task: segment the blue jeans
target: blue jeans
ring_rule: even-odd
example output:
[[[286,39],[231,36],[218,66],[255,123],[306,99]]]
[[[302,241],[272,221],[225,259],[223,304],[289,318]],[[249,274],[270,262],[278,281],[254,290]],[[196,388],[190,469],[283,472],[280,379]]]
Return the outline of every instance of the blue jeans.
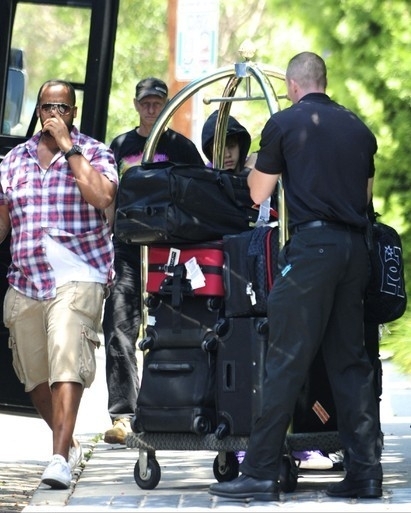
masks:
[[[134,415],[138,393],[140,388],[137,365],[136,352],[136,345],[141,322],[141,267],[140,246],[136,245],[128,246],[114,239],[115,253],[114,265],[116,273],[115,280],[105,304],[103,323],[103,331],[105,340],[106,360],[106,380],[108,392],[108,412],[112,420],[123,417],[130,417]]]

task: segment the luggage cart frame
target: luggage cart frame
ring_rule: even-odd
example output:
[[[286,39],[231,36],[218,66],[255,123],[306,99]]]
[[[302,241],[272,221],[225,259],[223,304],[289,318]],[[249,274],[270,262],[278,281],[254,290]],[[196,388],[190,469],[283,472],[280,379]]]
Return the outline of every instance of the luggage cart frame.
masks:
[[[204,103],[220,102],[214,140],[213,166],[218,168],[223,165],[225,136],[229,114],[232,102],[243,101],[266,100],[270,116],[280,109],[280,100],[286,100],[287,95],[278,95],[272,81],[283,85],[285,81],[285,72],[278,68],[257,65],[252,60],[255,51],[248,51],[249,41],[238,51],[244,60],[231,66],[222,68],[209,75],[197,79],[187,85],[169,101],[158,118],[147,141],[142,160],[142,164],[151,162],[159,139],[169,120],[180,106],[202,88],[221,80],[229,79],[221,97],[205,98]],[[218,481],[230,481],[239,475],[239,463],[236,456],[236,451],[246,451],[248,444],[248,436],[229,436],[219,440],[215,434],[142,432],[128,434],[126,438],[126,447],[140,451],[134,469],[134,477],[137,485],[143,489],[154,489],[161,480],[161,469],[156,457],[156,450],[200,451],[207,450],[217,452],[213,466],[214,475]],[[298,470],[294,459],[291,455],[292,451],[320,450],[327,453],[336,452],[342,448],[338,432],[287,433],[282,469],[280,479],[280,486],[283,492],[293,492],[297,486]],[[281,179],[278,183],[278,203],[280,248],[287,239],[286,209]],[[147,259],[147,246],[141,246],[143,267],[142,273],[143,283],[147,283],[147,271],[143,266]],[[245,95],[235,96],[239,86],[245,80]],[[251,88],[255,82],[261,88],[262,95],[254,95]]]

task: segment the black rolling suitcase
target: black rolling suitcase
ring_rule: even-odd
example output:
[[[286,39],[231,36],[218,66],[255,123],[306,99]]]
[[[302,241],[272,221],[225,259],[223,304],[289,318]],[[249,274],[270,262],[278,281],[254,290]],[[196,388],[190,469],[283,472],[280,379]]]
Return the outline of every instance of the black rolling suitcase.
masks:
[[[335,406],[321,350],[317,354],[312,363],[307,377],[297,400],[292,421],[292,428],[294,433],[309,433],[337,431],[337,418]]]
[[[153,295],[148,298],[149,323],[146,327],[146,336],[138,345],[144,351],[142,379],[132,428],[136,432],[150,432],[191,433],[204,434],[212,432],[216,425],[215,400],[215,380],[216,359],[215,352],[217,341],[214,328],[219,318],[219,303],[218,298],[200,296],[196,297],[184,296],[177,308],[173,307],[171,297],[167,295]]]
[[[150,247],[148,251],[148,273],[146,289],[148,293],[145,303],[148,308],[148,313],[145,331],[145,338],[140,344],[140,349],[174,347],[197,347],[214,343],[214,327],[219,318],[224,296],[223,277],[223,257],[222,242],[216,241],[195,246],[189,245]]]
[[[145,302],[148,307],[148,316],[144,339],[139,344],[140,349],[178,348],[187,347],[198,347],[216,344],[214,328],[220,316],[220,309],[222,305],[222,299],[217,297],[196,297],[184,296],[178,305],[173,305],[171,296],[150,295]]]
[[[221,321],[216,331],[219,336],[217,355],[217,428],[215,432],[217,438],[221,439],[229,435],[249,435],[253,420],[261,413],[262,405],[262,396],[261,392],[265,373],[265,358],[268,340],[268,320],[264,317],[246,317],[242,318],[227,318]]]
[[[292,427],[294,433],[322,433],[336,431],[338,430],[336,409],[324,361],[321,350],[319,350],[310,367],[308,375],[297,400],[293,416]],[[364,325],[365,347],[375,372],[375,392],[377,404],[379,403],[382,390],[382,378],[381,363],[379,357],[379,329],[378,324],[366,322]]]
[[[197,346],[190,348],[169,348],[149,350],[144,356],[143,373],[135,414],[132,424],[133,431],[138,432],[189,433],[204,434],[212,432],[215,428],[216,423],[215,406],[215,353],[205,351]]]
[[[157,246],[150,247],[148,253],[148,275],[146,289],[148,293],[145,303],[148,308],[145,337],[139,344],[139,348],[145,351],[141,384],[132,426],[135,432],[186,433],[206,434],[214,431],[216,426],[215,391],[216,355],[217,341],[214,329],[219,319],[224,294],[222,273],[223,259],[222,243],[212,242],[199,245]],[[194,279],[190,269],[199,274]]]

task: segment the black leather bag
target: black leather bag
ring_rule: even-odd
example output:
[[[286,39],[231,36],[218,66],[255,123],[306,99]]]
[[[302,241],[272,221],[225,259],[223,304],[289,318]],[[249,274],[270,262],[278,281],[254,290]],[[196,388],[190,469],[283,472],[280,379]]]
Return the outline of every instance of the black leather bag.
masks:
[[[202,242],[221,239],[224,235],[239,233],[250,228],[250,223],[256,219],[258,211],[252,208],[253,203],[250,197],[246,176],[234,175],[233,173],[198,165],[175,164],[171,162],[160,162],[131,167],[124,175],[119,185],[114,230],[115,235],[124,242],[140,244]]]

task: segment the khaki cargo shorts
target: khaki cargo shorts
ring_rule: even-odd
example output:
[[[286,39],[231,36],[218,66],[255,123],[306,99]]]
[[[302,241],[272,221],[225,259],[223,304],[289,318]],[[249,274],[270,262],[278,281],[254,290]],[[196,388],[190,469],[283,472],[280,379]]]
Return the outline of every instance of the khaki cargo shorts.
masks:
[[[102,310],[106,287],[102,284],[85,282],[70,282],[58,288],[56,298],[42,301],[32,299],[9,287],[5,296],[3,310],[5,326],[9,329],[9,346],[12,351],[14,369],[18,378],[25,386],[25,391],[30,392],[38,385],[48,381],[50,386],[55,382],[75,382],[89,388],[95,377],[96,370],[95,349],[101,345],[98,334],[101,329]]]

